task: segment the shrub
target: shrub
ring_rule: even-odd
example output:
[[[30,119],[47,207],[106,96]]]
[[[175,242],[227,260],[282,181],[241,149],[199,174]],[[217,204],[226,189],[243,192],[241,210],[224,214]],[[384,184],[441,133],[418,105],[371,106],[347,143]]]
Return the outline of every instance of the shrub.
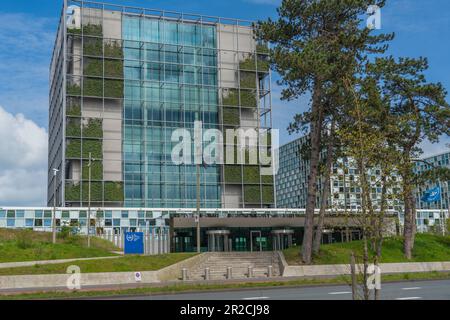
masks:
[[[124,94],[124,84],[122,80],[105,80],[105,97],[116,98],[123,98]]]
[[[67,105],[66,114],[68,116],[72,116],[77,117],[81,116],[81,106],[78,104],[69,104]]]
[[[241,70],[240,75],[240,86],[241,88],[245,88],[256,89],[257,85],[256,74],[252,72],[242,72]]]
[[[86,96],[99,97],[103,97],[103,80],[101,79],[86,78],[85,77],[83,86],[84,92],[83,94]]]
[[[91,197],[91,201],[102,201],[103,199],[103,191],[102,182],[91,182],[90,185],[91,188],[90,193]],[[89,183],[88,181],[84,181],[82,185],[82,194],[83,192],[82,199],[84,201],[88,201],[89,199]]]
[[[109,43],[105,44],[104,48],[105,52],[105,57],[118,58],[123,58],[123,50],[121,45],[115,42],[111,43]]]
[[[92,162],[91,171],[91,180],[102,180],[103,178],[103,162],[101,161],[94,161]],[[83,161],[82,175],[82,179],[86,181],[89,179],[89,174],[88,161]]]
[[[256,185],[257,186],[249,185],[251,186],[248,185],[244,186],[244,202],[249,203],[260,203],[261,199],[260,186]]]
[[[105,59],[105,76],[108,77],[119,78],[123,78],[123,62],[120,60],[115,60]]]
[[[77,159],[81,157],[81,140],[77,139],[70,139],[66,145],[66,157],[69,158],[77,158]]]
[[[253,55],[252,55],[248,57],[247,58],[240,62],[239,66],[241,70],[252,70],[250,71],[256,70],[256,64],[255,59]]]
[[[62,226],[64,227],[61,227],[59,234],[58,232],[58,237],[63,240],[67,240],[71,235],[71,228],[67,226]]]
[[[239,106],[238,91],[237,89],[228,89],[223,91],[223,105],[234,106]]]
[[[224,124],[235,125],[239,126],[238,125],[240,124],[240,120],[239,109],[237,108],[225,108],[224,106],[223,111],[223,120]]]
[[[124,196],[123,183],[121,182],[105,182],[104,199],[106,201],[110,201],[121,202],[124,200]]]
[[[92,118],[87,120],[87,125],[86,123],[83,127],[83,137],[98,138],[102,138],[103,136],[103,124],[102,119]]]
[[[256,92],[251,90],[241,90],[241,101],[240,105],[243,106],[248,107],[252,107],[256,108],[257,107]]]
[[[67,85],[66,90],[68,95],[73,95],[77,96],[81,95],[81,89],[79,85],[72,83],[67,83]]]
[[[102,77],[103,75],[103,61],[100,59],[90,58],[86,58],[84,61],[84,75]]]
[[[68,201],[79,201],[80,199],[80,185],[69,182],[67,182],[65,188],[65,199]]]
[[[225,178],[225,182],[228,183],[239,183],[243,182],[241,180],[242,175],[241,174],[241,166],[239,165],[226,165],[224,166]]]
[[[252,183],[256,183],[259,184],[260,178],[259,180],[260,174],[259,167],[257,166],[250,166],[246,165],[245,167],[244,165],[244,184]]]
[[[103,146],[101,141],[95,140],[83,140],[83,156],[84,160],[89,158],[89,153],[91,153],[92,157],[92,158],[101,159],[103,154],[102,146]]]
[[[33,246],[32,231],[28,230],[23,230],[19,232],[18,231],[16,238],[17,247],[21,249],[27,249],[32,247]]]
[[[103,43],[102,39],[94,38],[88,38],[84,37],[83,54],[85,55],[102,57],[103,55]]]
[[[274,190],[273,186],[262,186],[262,197],[263,203],[269,204],[274,202]]]
[[[81,135],[81,126],[79,122],[80,121],[75,121],[78,119],[71,119],[73,120],[67,121],[66,128],[66,136],[71,137],[80,137]]]

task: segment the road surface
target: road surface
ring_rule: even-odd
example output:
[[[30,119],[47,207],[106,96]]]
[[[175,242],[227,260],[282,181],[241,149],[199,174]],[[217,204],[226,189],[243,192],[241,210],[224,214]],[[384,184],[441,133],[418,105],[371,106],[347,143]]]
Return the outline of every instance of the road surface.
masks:
[[[104,299],[133,300],[350,300],[352,297],[350,286],[338,285],[340,286],[325,286],[286,288],[274,288],[212,292],[190,293],[185,293],[161,295],[150,295],[122,297],[109,297]],[[450,300],[450,280],[436,280],[434,281],[413,281],[390,283],[382,284],[381,293],[381,299],[386,300]]]

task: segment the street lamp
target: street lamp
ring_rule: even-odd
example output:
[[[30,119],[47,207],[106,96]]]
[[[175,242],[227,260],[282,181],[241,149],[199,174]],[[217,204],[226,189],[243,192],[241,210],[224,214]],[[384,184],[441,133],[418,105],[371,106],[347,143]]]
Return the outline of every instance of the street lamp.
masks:
[[[57,184],[56,177],[57,179],[57,174],[59,171],[58,169],[54,168],[53,169],[53,178],[54,176],[53,182],[54,186],[53,203],[53,208],[52,227],[52,243],[55,244],[56,244],[56,202],[57,192],[56,194],[57,186],[56,188]]]

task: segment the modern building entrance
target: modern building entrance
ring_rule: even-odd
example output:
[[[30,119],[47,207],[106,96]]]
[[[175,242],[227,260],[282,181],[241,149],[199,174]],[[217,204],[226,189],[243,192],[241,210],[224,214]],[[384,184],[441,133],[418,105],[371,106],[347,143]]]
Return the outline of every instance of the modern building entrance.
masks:
[[[273,250],[276,251],[283,250],[292,246],[293,241],[292,240],[294,232],[294,230],[286,229],[279,229],[275,230],[272,230],[271,235],[272,233],[272,242]]]
[[[210,230],[206,232],[206,233],[208,237],[208,251],[211,252],[226,252],[231,251],[231,239],[229,238],[230,232],[229,230]]]

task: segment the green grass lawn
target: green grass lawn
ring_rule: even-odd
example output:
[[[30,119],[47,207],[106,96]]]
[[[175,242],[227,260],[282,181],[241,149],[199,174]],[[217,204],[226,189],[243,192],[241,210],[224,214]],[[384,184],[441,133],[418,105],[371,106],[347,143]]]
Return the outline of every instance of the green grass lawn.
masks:
[[[101,257],[117,255],[111,251],[121,251],[110,242],[102,239],[91,237],[91,248],[87,248],[87,242],[86,237],[80,236],[70,236],[63,239],[59,236],[56,245],[52,244],[52,233],[38,232],[27,230],[0,229],[0,263],[5,262],[13,262],[62,259],[81,258]]]
[[[381,263],[406,262],[422,262],[445,261],[450,261],[450,236],[441,236],[429,234],[417,234],[416,237],[412,260],[407,260],[403,254],[403,243],[402,239],[397,237],[385,239],[382,248],[382,256]],[[351,251],[354,251],[357,256],[361,256],[362,250],[362,241],[353,241],[353,242],[322,245],[319,255],[315,256],[313,260],[314,264],[349,264]],[[299,253],[301,248],[299,247],[293,247],[283,251],[288,264],[293,265],[297,265],[301,264]]]
[[[75,261],[68,263],[59,264],[39,265],[27,267],[0,269],[0,276],[5,275],[20,275],[43,274],[65,274],[68,266],[72,265],[76,265],[80,267],[82,273],[113,272],[142,271],[151,271],[160,269],[196,255],[196,253],[173,253],[169,254],[150,256],[137,256],[133,255],[121,257],[113,259],[102,259],[82,261]]]

